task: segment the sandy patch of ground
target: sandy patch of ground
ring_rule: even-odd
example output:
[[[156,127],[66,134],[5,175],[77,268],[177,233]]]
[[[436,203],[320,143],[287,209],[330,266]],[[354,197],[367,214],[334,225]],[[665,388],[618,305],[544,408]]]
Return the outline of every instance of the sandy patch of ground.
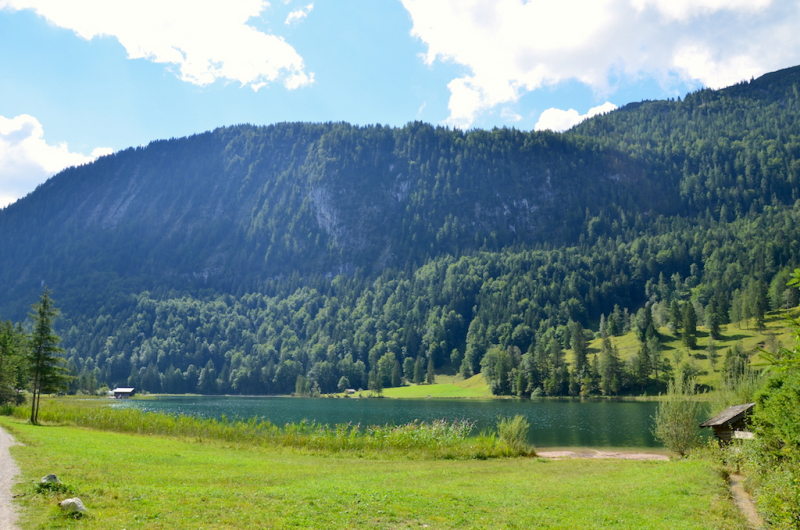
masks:
[[[586,449],[572,451],[565,450],[541,451],[537,451],[538,456],[544,458],[551,458],[555,459],[572,458],[616,459],[633,460],[655,460],[668,461],[669,457],[664,454],[633,452],[624,452],[602,451]]]
[[[13,500],[11,490],[15,476],[20,472],[10,453],[9,447],[15,443],[13,437],[0,427],[0,530],[17,530],[16,521],[16,514],[12,500]]]

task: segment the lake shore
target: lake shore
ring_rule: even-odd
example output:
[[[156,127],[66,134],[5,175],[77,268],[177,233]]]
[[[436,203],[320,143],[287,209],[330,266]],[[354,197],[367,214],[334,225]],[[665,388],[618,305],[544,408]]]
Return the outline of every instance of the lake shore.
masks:
[[[55,504],[61,497],[34,493],[33,486],[44,474],[56,473],[88,507],[89,515],[80,521],[81,528],[249,528],[256,527],[395,528],[399,527],[472,528],[548,527],[553,528],[637,528],[666,529],[747,528],[727,494],[727,485],[710,463],[702,460],[651,461],[576,458],[557,460],[537,458],[505,458],[482,461],[418,460],[403,458],[366,459],[283,448],[238,446],[227,443],[105,432],[65,426],[35,427],[10,417],[0,417],[0,423],[22,444],[11,449],[22,473],[14,489],[21,507],[20,522],[25,527],[70,526]]]

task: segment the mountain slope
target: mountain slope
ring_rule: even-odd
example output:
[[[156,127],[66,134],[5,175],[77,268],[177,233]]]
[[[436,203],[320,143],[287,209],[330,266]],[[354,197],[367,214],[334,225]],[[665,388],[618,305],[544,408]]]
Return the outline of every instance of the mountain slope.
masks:
[[[80,279],[79,283],[126,281],[142,290],[159,286],[186,288],[205,286],[231,291],[257,289],[265,280],[282,275],[332,275],[364,269],[370,275],[390,266],[403,268],[438,255],[543,242],[575,242],[585,215],[615,204],[626,211],[667,213],[675,206],[667,186],[646,178],[644,167],[612,151],[578,146],[556,135],[508,130],[460,132],[415,123],[401,129],[374,127],[359,128],[343,124],[283,124],[267,127],[237,126],[182,139],[155,142],[144,148],[130,149],[54,176],[32,194],[0,212],[0,233],[5,243],[0,259],[5,309],[17,298],[26,297],[43,282],[55,286]]]
[[[0,212],[0,316],[21,320],[45,283],[63,310],[61,329],[77,385],[90,389],[90,381],[127,384],[153,391],[284,393],[316,387],[332,392],[344,377],[352,387],[365,387],[378,376],[388,386],[400,371],[410,378],[431,366],[452,365],[466,376],[480,371],[498,392],[563,394],[598,390],[603,376],[589,362],[590,357],[616,363],[618,388],[659,390],[669,369],[696,370],[689,356],[673,367],[661,352],[613,361],[613,352],[589,352],[585,363],[564,364],[564,352],[603,325],[612,334],[633,330],[657,351],[656,327],[681,324],[677,313],[691,308],[700,324],[748,318],[798,304],[798,290],[785,288],[790,270],[800,264],[800,124],[800,68],[792,68],[720,91],[701,90],[680,101],[641,102],[587,121],[564,134],[503,130],[461,132],[414,122],[402,128],[357,127],[346,124],[280,124],[267,127],[238,126],[129,149],[56,175],[33,193]]]

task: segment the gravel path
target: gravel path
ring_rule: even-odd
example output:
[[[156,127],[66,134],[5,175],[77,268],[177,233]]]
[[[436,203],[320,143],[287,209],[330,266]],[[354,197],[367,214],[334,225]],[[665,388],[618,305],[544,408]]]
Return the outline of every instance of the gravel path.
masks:
[[[605,459],[643,460],[654,460],[669,461],[668,455],[661,454],[626,452],[611,452],[592,450],[562,451],[537,451],[538,457],[555,459],[564,458],[582,458]]]
[[[9,447],[14,444],[14,438],[0,427],[0,530],[18,530],[16,523],[16,515],[12,500],[12,494],[11,489],[14,477],[18,474],[19,470],[10,453]]]

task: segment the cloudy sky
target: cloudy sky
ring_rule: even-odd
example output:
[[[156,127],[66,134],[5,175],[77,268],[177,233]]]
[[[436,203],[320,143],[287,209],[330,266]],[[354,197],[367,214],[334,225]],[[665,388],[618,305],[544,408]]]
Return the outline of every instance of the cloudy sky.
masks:
[[[9,204],[64,167],[85,163],[101,155],[161,138],[178,137],[236,123],[268,124],[283,121],[333,121],[400,126],[414,119],[463,129],[501,127],[564,130],[587,117],[635,101],[682,96],[700,87],[722,87],[800,62],[800,1],[791,0],[271,0],[0,0],[0,207]]]

